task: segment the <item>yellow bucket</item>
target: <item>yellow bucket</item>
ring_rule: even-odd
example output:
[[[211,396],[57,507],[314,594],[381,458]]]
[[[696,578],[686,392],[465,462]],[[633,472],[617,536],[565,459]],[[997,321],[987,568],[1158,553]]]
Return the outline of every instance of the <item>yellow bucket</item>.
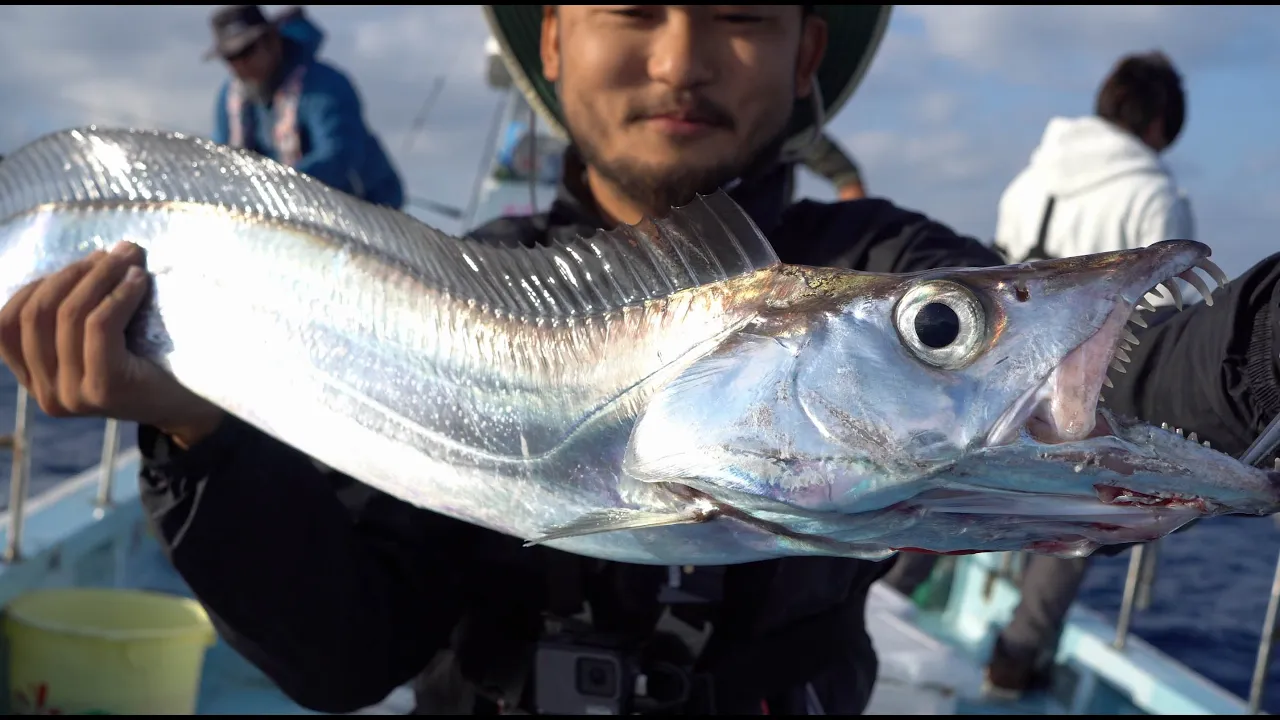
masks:
[[[205,653],[217,636],[203,608],[195,601],[181,597],[144,591],[82,588],[36,590],[14,599],[7,608],[3,626],[10,646],[10,711],[15,714],[152,714],[187,715],[195,713]]]

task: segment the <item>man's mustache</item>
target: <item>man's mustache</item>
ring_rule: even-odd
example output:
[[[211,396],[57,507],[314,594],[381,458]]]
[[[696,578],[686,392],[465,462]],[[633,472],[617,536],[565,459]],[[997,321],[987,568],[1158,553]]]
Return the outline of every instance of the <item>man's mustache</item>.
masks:
[[[633,110],[628,117],[628,122],[635,122],[652,118],[665,116],[678,117],[683,120],[732,130],[735,124],[732,115],[722,107],[704,96],[688,96],[684,99],[668,98],[648,104],[641,108]]]

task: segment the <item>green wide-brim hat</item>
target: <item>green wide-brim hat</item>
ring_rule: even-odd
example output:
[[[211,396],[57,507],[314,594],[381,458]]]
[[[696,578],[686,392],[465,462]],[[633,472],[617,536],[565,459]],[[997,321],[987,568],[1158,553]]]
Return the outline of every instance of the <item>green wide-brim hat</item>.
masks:
[[[816,5],[816,12],[827,21],[829,32],[826,53],[817,73],[826,118],[834,117],[850,97],[865,75],[883,37],[893,5]],[[492,5],[483,6],[486,19],[514,83],[523,93],[532,107],[558,136],[567,138],[554,85],[543,78],[540,49],[543,5]],[[815,121],[812,102],[805,100],[796,103],[786,150],[795,151],[812,140]]]

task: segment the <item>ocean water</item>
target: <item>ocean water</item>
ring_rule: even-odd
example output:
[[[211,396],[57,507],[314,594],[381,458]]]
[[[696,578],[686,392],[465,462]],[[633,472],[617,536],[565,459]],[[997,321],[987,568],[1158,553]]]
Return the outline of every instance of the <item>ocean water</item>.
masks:
[[[1189,531],[1168,537],[1162,543],[1150,609],[1136,614],[1131,626],[1134,633],[1235,694],[1247,697],[1258,641],[1280,545],[1280,527],[1269,518],[1227,517],[1203,521]],[[70,475],[94,466],[100,458],[103,422],[89,419],[53,420],[35,410],[31,493],[38,494]],[[1126,553],[1114,558],[1098,557],[1090,568],[1080,599],[1114,621],[1118,614],[1130,555]],[[17,386],[7,370],[0,366],[0,434],[10,433]],[[1266,710],[1280,712],[1280,664],[1276,664],[1269,680]],[[8,457],[0,460],[0,478],[4,478],[0,504],[7,503]],[[137,435],[131,425],[122,429],[122,447],[132,446]]]
[[[1280,526],[1270,517],[1228,516],[1203,521],[1186,532],[1166,537],[1161,543],[1150,609],[1135,614],[1131,627],[1143,639],[1237,695],[1247,698],[1263,621],[1280,548]],[[1098,557],[1090,569],[1081,593],[1081,600],[1114,622],[1118,616],[1130,555],[1128,551],[1114,558]],[[1280,711],[1280,663],[1272,662],[1263,708],[1272,713]]]

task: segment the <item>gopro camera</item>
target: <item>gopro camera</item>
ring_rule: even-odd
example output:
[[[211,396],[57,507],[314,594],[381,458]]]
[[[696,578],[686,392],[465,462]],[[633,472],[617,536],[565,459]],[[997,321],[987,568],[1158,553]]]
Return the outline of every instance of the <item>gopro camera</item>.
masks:
[[[535,704],[539,714],[572,715],[619,715],[628,713],[633,697],[637,675],[636,667],[627,656],[615,649],[574,644],[561,641],[547,641],[539,644],[535,659]]]

